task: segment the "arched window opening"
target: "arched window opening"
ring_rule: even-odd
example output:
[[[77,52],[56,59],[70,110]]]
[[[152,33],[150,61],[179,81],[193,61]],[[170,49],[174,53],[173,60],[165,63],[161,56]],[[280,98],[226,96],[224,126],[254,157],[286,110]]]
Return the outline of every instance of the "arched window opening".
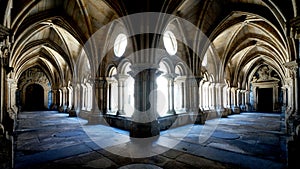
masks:
[[[116,115],[118,110],[118,83],[115,77],[117,74],[117,69],[114,67],[112,67],[109,72],[108,77],[106,79],[108,83],[107,96],[107,114],[109,114]]]
[[[160,117],[166,116],[168,115],[167,113],[169,109],[169,102],[171,94],[170,93],[170,88],[168,80],[166,77],[167,73],[168,73],[167,70],[168,70],[165,64],[166,63],[161,62],[159,65],[159,71],[161,71],[161,75],[156,79],[157,89],[157,111]]]
[[[127,64],[124,71],[127,76],[127,79],[125,80],[124,93],[124,108],[125,116],[130,117],[131,117],[134,112],[134,81],[133,77],[129,75],[130,70],[131,72],[130,64]]]
[[[184,91],[185,83],[185,77],[183,75],[183,69],[178,64],[175,68],[175,74],[178,75],[174,82],[174,107],[177,114],[186,112],[185,111],[184,103],[185,89]]]

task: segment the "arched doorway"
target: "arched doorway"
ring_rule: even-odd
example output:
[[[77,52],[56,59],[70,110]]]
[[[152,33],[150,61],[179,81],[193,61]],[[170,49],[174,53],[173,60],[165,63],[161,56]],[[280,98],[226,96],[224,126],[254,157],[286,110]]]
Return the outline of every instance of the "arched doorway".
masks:
[[[25,100],[25,110],[30,111],[43,110],[44,108],[44,90],[42,86],[37,84],[32,84],[26,87]]]

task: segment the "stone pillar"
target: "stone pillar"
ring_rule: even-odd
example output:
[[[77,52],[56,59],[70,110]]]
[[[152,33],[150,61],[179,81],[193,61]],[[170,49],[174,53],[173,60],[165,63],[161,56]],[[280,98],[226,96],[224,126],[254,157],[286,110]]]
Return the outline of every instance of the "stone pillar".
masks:
[[[206,81],[207,82],[204,82],[203,86],[202,90],[203,88],[203,98],[204,106],[204,110],[209,110],[209,95],[210,97],[209,92],[209,88],[210,82]]]
[[[52,103],[53,107],[52,105],[51,109],[56,109],[57,103],[58,105],[57,100],[57,90],[53,89],[52,90]]]
[[[295,109],[291,114],[294,116],[286,115],[286,120],[291,122],[291,129],[292,127],[291,133],[288,134],[294,134],[294,139],[288,141],[288,166],[295,166],[299,164],[299,161],[298,156],[300,152],[300,148],[299,144],[300,134],[299,135],[300,124],[299,99],[300,95],[299,84],[300,86],[299,79],[299,63],[300,53],[299,49],[300,45],[300,30],[299,32],[300,24],[300,17],[299,12],[298,12],[296,17],[292,18],[288,23],[287,21],[287,34],[289,34],[291,38],[290,40],[295,42],[294,44],[298,45],[297,56],[295,56],[295,60],[291,62],[286,63],[285,65],[287,68],[293,70],[291,71],[293,78],[294,82],[293,85],[294,89],[293,93],[295,104],[294,103]],[[299,5],[298,0],[297,2],[296,0],[292,2],[295,7]],[[288,100],[289,103],[292,100]],[[288,125],[287,128],[289,127]]]
[[[245,90],[245,97],[244,95],[245,99],[244,97],[245,103],[245,111],[250,111],[250,106],[249,108],[250,102],[250,91],[249,90]]]
[[[209,100],[210,100],[209,103],[209,107],[211,110],[215,110],[216,108],[216,103],[215,105],[216,99],[216,95],[215,88],[216,84],[211,82],[209,86],[209,97],[210,95]]]
[[[0,40],[5,43],[0,43],[0,63],[1,61],[0,70],[0,130],[2,125],[4,131],[6,127],[4,123],[4,125],[1,124],[3,124],[5,117],[5,101],[6,97],[5,90],[6,72],[5,68],[9,67],[8,66],[9,52],[10,41],[9,43],[9,29],[4,26],[3,27],[0,23],[0,29],[2,36],[3,34],[3,39],[0,39]]]
[[[135,96],[134,102],[135,110],[132,116],[132,120],[130,130],[130,137],[141,138],[156,136],[160,134],[160,129],[158,120],[157,103],[156,104],[157,97],[155,92],[157,88],[156,79],[161,73],[157,69],[151,68],[147,68],[149,69],[145,69],[135,72],[129,72],[135,80],[134,87],[134,98]]]
[[[227,108],[229,112],[230,115],[232,111],[231,108],[231,103],[232,105],[231,100],[231,89],[228,85],[227,88]]]
[[[291,78],[287,79],[287,83],[288,82],[290,87],[289,94],[291,97],[289,100],[290,104],[291,102],[291,107],[292,111],[291,114],[299,115],[300,117],[299,108],[299,102],[298,104],[299,99],[298,98],[300,95],[298,88],[299,72],[299,66],[296,60],[294,61],[288,62],[284,64],[285,67],[290,70],[290,77]]]
[[[176,114],[174,106],[174,79],[175,79],[177,75],[175,74],[167,74],[163,76],[168,80],[168,98],[169,102],[168,109],[168,114],[172,115]]]
[[[100,124],[104,122],[103,114],[101,112],[98,107],[96,103],[96,95],[94,94],[96,90],[96,84],[97,79],[89,79],[89,82],[87,84],[88,89],[87,94],[89,104],[88,107],[89,114],[88,117],[88,123],[91,124]]]
[[[231,90],[232,96],[231,94],[232,98],[232,102],[233,101],[232,105],[232,109],[235,114],[239,114],[240,112],[240,108],[239,108],[238,104],[237,100],[238,102],[237,96],[238,98],[238,88],[234,87],[232,87]]]
[[[106,80],[104,78],[100,78],[99,81],[99,87],[98,100],[98,104],[100,111],[102,114],[106,114],[107,110],[107,85],[108,87],[107,83],[108,84]]]
[[[284,87],[283,85],[281,89],[282,91],[282,104],[281,111],[285,113],[287,106],[287,88],[285,84]]]
[[[223,89],[225,85],[224,83],[217,83],[216,86],[216,108],[220,116],[221,115],[223,117],[227,117],[228,114],[225,112],[223,104],[224,100],[222,99],[224,98],[223,93]]]
[[[4,121],[5,111],[5,98],[6,100],[5,93],[5,83],[6,79],[5,68],[6,64],[5,61],[8,56],[8,50],[2,46],[1,47],[1,58],[0,75],[0,122],[2,125]],[[7,56],[5,56],[6,54]]]
[[[194,94],[196,94],[195,102],[197,110],[195,112],[194,111],[192,115],[196,116],[192,118],[196,118],[197,119],[193,120],[195,124],[205,124],[206,119],[207,117],[207,113],[203,112],[201,108],[200,110],[200,100],[202,100],[201,96],[203,95],[199,93],[202,93],[202,83],[203,83],[202,81],[202,77],[195,77],[195,82],[194,82],[196,86],[195,85],[195,90]]]
[[[15,80],[13,79],[7,79],[7,88],[8,94],[7,103],[8,101],[7,106],[7,110],[12,110],[12,113],[17,114],[18,110],[17,106],[16,105],[16,98],[17,84]]]
[[[75,88],[73,89],[75,89],[73,93],[74,93],[74,108],[77,114],[78,113],[79,113],[81,109],[80,99],[81,97],[80,83],[76,82],[74,82],[73,85]]]
[[[114,77],[117,79],[118,83],[118,108],[117,115],[125,115],[124,108],[124,84],[128,77],[128,75],[125,75],[119,74]]]
[[[85,94],[86,96],[86,88],[85,84],[81,83],[80,87],[81,86],[80,90],[81,88],[80,93],[80,100],[79,98],[80,104],[80,110],[86,110],[86,103],[85,102],[86,98]]]
[[[278,112],[279,111],[278,96],[279,98],[278,92],[278,88],[279,88],[278,84],[277,84],[273,86],[273,110],[274,112]]]

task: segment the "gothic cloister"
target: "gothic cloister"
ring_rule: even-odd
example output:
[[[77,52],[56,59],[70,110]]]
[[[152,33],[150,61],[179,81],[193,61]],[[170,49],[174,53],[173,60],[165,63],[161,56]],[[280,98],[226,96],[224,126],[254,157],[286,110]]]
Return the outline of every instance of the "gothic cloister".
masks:
[[[116,129],[124,140],[132,139],[129,144],[149,146],[146,140],[150,138],[172,151],[189,153],[219,163],[207,166],[218,168],[260,168],[256,165],[247,166],[250,162],[241,163],[202,154],[195,154],[187,148],[177,148],[189,141],[190,130],[181,129],[193,126],[191,131],[199,129],[200,133],[194,132],[200,144],[192,147],[196,149],[210,145],[220,149],[225,147],[226,151],[250,155],[249,159],[261,158],[258,152],[245,148],[242,153],[224,140],[214,142],[219,133],[223,139],[234,138],[255,146],[261,142],[267,146],[254,148],[267,154],[274,145],[274,156],[266,159],[273,161],[269,166],[287,168],[298,165],[297,156],[300,151],[299,142],[299,76],[300,2],[296,0],[200,0],[0,0],[0,44],[1,50],[0,111],[1,153],[3,168],[19,167],[20,147],[29,152],[35,150],[35,143],[24,147],[27,139],[40,139],[30,135],[31,131],[43,130],[53,117],[57,118],[57,133],[63,128],[69,129],[68,125],[62,125],[60,122],[76,126],[76,132],[80,133],[77,128],[82,128],[96,144],[110,137],[115,138],[115,134],[108,134],[106,138],[96,134],[95,129],[106,131],[105,127]],[[145,162],[132,159],[151,157],[145,147],[145,152],[135,151],[129,156],[111,151],[123,157],[131,157],[132,163],[146,164],[150,163],[159,167],[172,168],[168,165]],[[165,145],[173,142],[171,138],[162,141],[170,131],[183,136],[177,146]],[[187,162],[188,166],[178,164],[178,168],[193,167],[201,167],[187,160],[178,161],[182,163]],[[50,148],[40,149],[36,147],[40,151],[49,151],[59,142],[47,143]],[[118,168],[131,163],[115,164],[103,168]],[[265,142],[266,135],[258,135],[265,132],[274,134]],[[55,129],[45,130],[52,139]],[[248,157],[232,155],[240,161]],[[248,125],[253,122],[255,130],[251,130]],[[248,137],[255,142],[243,141]],[[261,162],[261,167],[270,163]],[[219,154],[210,151],[206,154]],[[70,139],[74,136],[71,130]],[[165,152],[154,154],[159,156]],[[172,166],[176,168],[176,161]],[[66,133],[63,138],[68,138]],[[75,125],[74,119],[78,120]],[[41,133],[36,135],[45,136]]]

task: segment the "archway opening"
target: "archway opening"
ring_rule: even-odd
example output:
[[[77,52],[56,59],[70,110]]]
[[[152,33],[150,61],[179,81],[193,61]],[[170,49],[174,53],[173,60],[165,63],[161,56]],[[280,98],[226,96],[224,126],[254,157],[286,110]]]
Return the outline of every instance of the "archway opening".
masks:
[[[258,98],[256,99],[258,100],[257,105],[258,103],[257,107],[257,111],[264,112],[273,112],[273,88],[259,88],[257,92],[258,92],[257,95]]]
[[[43,110],[45,109],[44,104],[44,90],[42,86],[37,84],[32,84],[26,87],[25,100],[25,106],[24,110],[30,111],[34,111]]]

